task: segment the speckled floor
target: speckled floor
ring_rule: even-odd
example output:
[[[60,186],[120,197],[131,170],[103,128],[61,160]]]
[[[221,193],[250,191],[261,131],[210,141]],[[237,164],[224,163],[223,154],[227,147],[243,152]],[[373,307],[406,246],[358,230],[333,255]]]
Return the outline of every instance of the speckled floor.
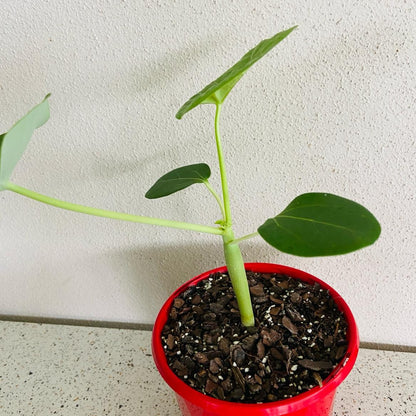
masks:
[[[12,322],[0,321],[0,415],[9,416],[25,415],[42,416],[52,415],[71,416],[139,415],[156,416],[181,416],[173,394],[156,371],[151,355],[150,344],[151,333],[147,331]],[[338,388],[334,416],[353,416],[416,415],[416,354],[409,353],[361,349],[356,366],[345,382]]]

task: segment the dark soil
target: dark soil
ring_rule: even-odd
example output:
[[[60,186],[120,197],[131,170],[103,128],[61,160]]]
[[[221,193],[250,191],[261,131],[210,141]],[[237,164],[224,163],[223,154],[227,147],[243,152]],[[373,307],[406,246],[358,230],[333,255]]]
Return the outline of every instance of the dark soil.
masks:
[[[233,402],[256,403],[275,401],[295,396],[316,386],[322,386],[323,381],[344,356],[347,348],[347,323],[328,292],[317,284],[311,285],[288,276],[277,274],[261,274],[249,272],[248,277],[256,321],[256,327],[248,328],[241,325],[238,307],[228,275],[217,273],[189,288],[174,300],[169,319],[162,332],[162,341],[169,365],[176,375],[193,388],[212,397]]]

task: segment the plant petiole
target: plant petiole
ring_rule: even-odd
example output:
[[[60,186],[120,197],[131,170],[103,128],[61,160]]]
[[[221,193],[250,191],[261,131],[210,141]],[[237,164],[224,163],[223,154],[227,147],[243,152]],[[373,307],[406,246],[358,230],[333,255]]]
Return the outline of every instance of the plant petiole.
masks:
[[[223,235],[224,233],[223,229],[215,227],[189,223],[135,215],[116,212],[100,209],[85,206],[64,201],[49,197],[19,186],[10,182],[5,185],[5,189],[6,189],[30,198],[59,208],[86,214],[120,220],[168,227],[218,235]]]
[[[222,215],[222,223],[225,221],[225,212],[223,204],[221,200],[221,199],[217,193],[213,188],[211,184],[210,184],[208,180],[204,181],[204,183],[207,188],[215,198],[220,208]]]
[[[256,237],[260,234],[256,231],[257,232],[252,233],[236,239],[231,242],[230,244],[238,244],[243,241]]]
[[[223,199],[225,215],[225,222],[226,226],[231,226],[232,222],[231,217],[231,213],[229,196],[227,179],[223,154],[219,129],[219,120],[221,109],[221,104],[216,102],[215,125],[215,135],[217,150],[221,180],[222,189],[223,195]]]

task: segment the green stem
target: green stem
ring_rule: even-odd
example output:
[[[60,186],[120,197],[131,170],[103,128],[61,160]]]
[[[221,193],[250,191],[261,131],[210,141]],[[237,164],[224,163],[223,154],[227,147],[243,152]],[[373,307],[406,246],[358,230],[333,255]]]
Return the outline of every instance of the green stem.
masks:
[[[220,172],[223,197],[225,216],[225,225],[229,227],[232,223],[230,206],[228,188],[227,178],[223,154],[219,129],[219,120],[221,109],[221,104],[217,102],[216,106],[215,123],[215,134],[217,150]]]
[[[68,210],[91,215],[108,218],[141,223],[168,227],[194,231],[219,235],[223,235],[223,230],[219,228],[195,224],[161,219],[150,217],[140,216],[122,213],[99,209],[71,203],[46,196],[19,186],[10,182],[8,182],[5,187],[9,190],[30,198],[53,206]]]
[[[204,183],[208,189],[215,198],[216,199],[221,211],[222,215],[222,220],[225,220],[225,214],[224,207],[222,203],[221,199],[211,185],[207,179]]]
[[[224,230],[223,238],[224,248],[224,252],[227,268],[237,301],[240,313],[242,324],[247,327],[254,326],[255,322],[246,273],[242,256],[238,243],[235,243],[233,232],[230,227]]]
[[[235,241],[232,229],[232,221],[229,198],[227,179],[219,129],[219,121],[221,109],[221,103],[216,102],[215,127],[215,134],[217,150],[221,179],[225,219],[223,238],[223,243],[225,259],[227,267],[240,312],[241,320],[242,324],[247,327],[254,326],[255,322],[247,278],[245,270],[244,263],[239,246]]]
[[[234,240],[232,243],[233,244],[238,244],[243,241],[249,239],[253,238],[259,235],[258,231],[253,233],[249,234]]]

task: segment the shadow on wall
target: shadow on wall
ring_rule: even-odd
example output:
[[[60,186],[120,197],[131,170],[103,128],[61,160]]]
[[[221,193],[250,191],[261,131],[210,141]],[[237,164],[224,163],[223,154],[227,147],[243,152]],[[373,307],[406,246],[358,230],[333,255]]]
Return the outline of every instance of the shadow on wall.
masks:
[[[169,84],[176,83],[176,80],[190,67],[197,67],[200,60],[207,56],[207,54],[218,46],[218,41],[213,33],[210,37],[196,41],[189,42],[181,49],[176,49],[170,50],[163,55],[151,60],[145,61],[145,63],[136,67],[132,73],[122,75],[127,75],[126,79],[130,80],[130,87],[129,91],[132,93],[147,93],[153,90],[165,89]]]
[[[380,74],[391,74],[398,64],[397,59],[407,41],[406,28],[402,28],[399,32],[389,27],[381,27],[377,29],[357,27],[346,30],[342,26],[334,38],[320,49],[312,46],[312,50],[306,55],[299,55],[299,59],[290,65],[290,71],[279,61],[279,53],[270,59],[267,65],[271,68],[276,64],[278,77],[276,82],[272,82],[270,90],[281,108],[287,107],[286,113],[296,114],[300,112],[304,113],[305,109],[316,108],[316,112],[325,114],[328,103],[332,103],[340,114],[345,110],[345,106],[351,107],[358,112],[357,100],[363,109],[372,105],[368,102],[371,89],[377,86],[380,81]],[[182,98],[178,98],[178,108],[172,109],[172,117],[183,101],[204,86],[204,82],[194,83],[192,78],[193,70],[204,67],[202,59],[208,52],[219,55],[224,48],[223,43],[212,37],[185,45],[182,49],[169,52],[146,61],[132,73],[121,73],[115,84],[121,86],[126,83],[130,84],[129,90],[138,100],[142,94],[151,92],[155,94],[166,88],[171,91],[174,83],[187,81],[187,85],[195,85],[184,92]],[[337,144],[337,137],[327,137],[316,125],[317,121],[311,116],[306,114],[312,124],[313,130],[310,136],[315,140],[323,141],[329,145]],[[208,82],[212,80],[235,62],[241,55],[233,53],[234,58],[222,64],[223,70],[214,71]],[[292,130],[290,118],[287,126],[283,115],[278,110],[274,125]],[[254,121],[263,119],[264,108],[261,106],[251,109]],[[305,34],[300,26],[295,37],[291,40],[293,49]],[[354,121],[350,125],[338,126],[340,133],[349,129],[354,132]],[[306,171],[315,171],[316,167],[311,160],[306,160]],[[97,162],[94,170],[101,172],[109,168],[107,162],[104,167]],[[155,161],[165,158],[166,151],[153,156]],[[334,102],[334,87],[338,90],[336,97],[342,99],[342,103]],[[291,144],[290,154],[297,155],[296,146]],[[290,102],[280,103],[281,97],[286,97],[291,96]],[[332,88],[326,88],[322,83],[324,78]],[[251,83],[260,82],[261,78],[253,77]],[[363,90],[361,95],[350,91],[355,90]],[[358,144],[363,132],[354,141]],[[112,169],[113,174],[119,174],[118,170]],[[280,54],[289,53],[285,48]],[[247,96],[253,95],[253,91],[248,91]],[[315,91],[319,91],[317,103]],[[291,92],[283,93],[288,87]],[[270,129],[275,129],[272,122]]]
[[[277,56],[270,58],[268,66],[277,65],[278,79],[271,89],[277,102],[288,95],[283,91],[290,87],[290,102],[283,105],[279,104],[279,108],[287,107],[286,113],[297,114],[304,109],[317,108],[316,112],[324,114],[328,103],[333,101],[334,92],[332,88],[322,89],[322,75],[342,92],[343,105],[356,107],[356,101],[361,99],[361,106],[366,109],[370,104],[366,103],[373,84],[381,81],[375,75],[391,73],[398,64],[396,59],[407,42],[406,27],[398,32],[389,27],[380,27],[377,31],[367,28],[352,28],[346,31],[342,27],[328,47],[319,50],[313,49],[302,59],[291,64],[290,70],[285,70]],[[143,93],[157,93],[178,82],[178,78],[188,79],[188,84],[195,84],[189,79],[189,71],[203,67],[203,62],[198,62],[210,51],[220,53],[225,46],[215,38],[210,38],[186,44],[182,49],[169,52],[146,61],[132,72],[125,72],[121,67],[116,79],[109,78],[119,90],[118,96],[125,94],[124,84],[129,84],[129,92],[139,100]],[[95,177],[110,179],[135,173],[142,176],[149,164],[165,159],[172,147],[167,143],[165,149],[152,155],[151,160],[142,160],[138,161],[131,157],[119,161],[114,165],[114,154],[106,159],[101,153],[93,162],[93,172],[88,172]],[[313,129],[310,134],[313,140],[323,141],[328,146],[337,144],[337,137],[328,137],[315,125],[316,121],[312,117]],[[270,125],[270,129],[274,131],[274,125],[284,129],[293,130],[290,118],[286,123],[284,117],[277,112],[276,118]],[[172,117],[183,101],[205,84],[202,82],[183,93],[183,98],[178,98],[178,108],[172,109]],[[253,122],[263,119],[264,108],[258,107],[251,110]],[[318,169],[311,158],[303,160],[304,171],[312,172]],[[294,141],[287,152],[296,156],[298,148],[303,150],[298,157],[303,159],[304,150],[303,146],[297,147]],[[284,165],[288,176],[296,175],[298,167]],[[239,55],[232,54],[235,58],[222,65],[224,71],[238,59]],[[134,131],[141,131],[141,121],[142,113],[137,118],[137,125],[130,128]],[[293,47],[305,36],[299,27]],[[352,82],[355,90],[363,90],[365,94],[350,93]],[[208,81],[223,73],[221,69],[214,72]],[[316,102],[316,91],[320,91],[319,102]],[[260,82],[260,78],[254,77],[251,82]],[[355,141],[362,140],[362,131]],[[280,168],[276,168],[276,174],[281,175]],[[346,126],[339,126],[340,131],[345,130]],[[337,111],[342,112],[341,102]],[[240,149],[245,157],[246,149]],[[239,126],[234,126],[239,135]],[[275,167],[283,165],[276,162]],[[248,96],[254,93],[248,90]],[[140,143],[140,137],[134,139]],[[84,105],[91,105],[84,100]],[[283,131],[276,136],[284,135]],[[340,181],[344,176],[340,173]],[[285,49],[282,53],[289,53]],[[78,174],[75,179],[80,180]]]
[[[122,291],[123,299],[128,303],[127,307],[136,315],[140,315],[140,311],[145,311],[148,318],[140,323],[152,323],[162,305],[169,295],[181,285],[193,277],[205,271],[225,265],[221,244],[218,240],[218,244],[212,243],[205,243],[159,246],[155,247],[144,247],[108,252],[102,255],[102,261],[110,267]],[[278,263],[281,257],[280,253],[260,241],[256,243],[245,243],[242,249],[245,262],[257,261]]]
[[[293,79],[293,73],[303,73],[306,68],[310,68],[311,75],[325,73],[329,67],[344,69],[348,76],[350,70],[363,70],[362,65],[372,68],[372,64],[377,60],[376,54],[383,54],[388,57],[392,58],[398,54],[406,41],[410,28],[402,28],[400,32],[388,26],[378,28],[377,31],[370,28],[351,28],[347,31],[341,26],[338,35],[335,35],[331,46],[319,51],[315,51],[309,55],[307,65],[303,60],[296,65],[299,71],[285,71],[279,62],[279,82],[277,86],[284,89],[284,85],[294,85],[285,79]],[[203,57],[210,53],[219,56],[226,47],[230,48],[232,59],[222,65],[224,71],[242,56],[233,53],[233,45],[230,40],[228,45],[224,45],[224,39],[228,39],[224,36],[220,39],[211,37],[189,44],[179,50],[170,51],[154,59],[146,61],[141,67],[137,67],[134,73],[130,75],[123,73],[121,79],[130,80],[131,87],[130,91],[137,93],[153,91],[177,82],[178,78],[183,76],[188,79],[187,71],[203,67]],[[302,37],[307,36],[299,27],[298,32],[298,38],[292,40],[300,42]],[[188,93],[184,93],[183,99],[187,99],[198,86],[194,86]],[[394,67],[394,59],[386,62],[390,67]],[[221,68],[218,73],[214,73],[211,78],[221,75]],[[383,65],[379,70],[385,72],[387,68]],[[329,77],[342,75],[330,73]],[[251,47],[255,46],[256,40],[253,39]],[[299,91],[299,98],[305,98]],[[121,85],[119,78],[116,85]],[[275,95],[278,95],[278,88]],[[274,62],[278,62],[276,58]]]

